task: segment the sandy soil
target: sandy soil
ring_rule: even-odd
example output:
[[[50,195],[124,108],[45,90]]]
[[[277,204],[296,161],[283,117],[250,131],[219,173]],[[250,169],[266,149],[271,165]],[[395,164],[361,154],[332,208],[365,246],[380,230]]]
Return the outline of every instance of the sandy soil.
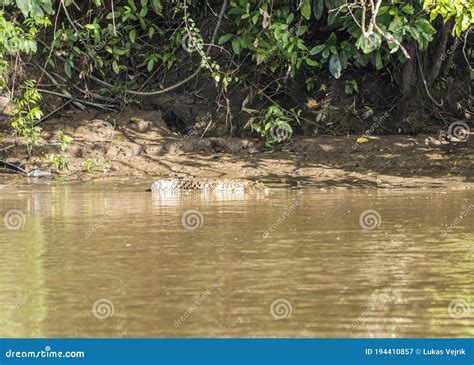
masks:
[[[266,148],[262,141],[255,139],[201,138],[191,135],[183,136],[170,131],[163,120],[160,111],[141,112],[139,117],[129,111],[118,115],[101,115],[85,114],[46,122],[42,136],[44,141],[34,148],[32,158],[26,159],[26,146],[6,134],[1,135],[0,159],[24,165],[26,170],[37,168],[50,169],[49,154],[55,153],[67,156],[69,160],[69,170],[53,174],[53,178],[80,179],[133,176],[138,177],[178,176],[237,177],[261,180],[269,183],[293,186],[316,186],[322,188],[374,187],[385,188],[431,188],[470,189],[474,187],[474,169],[472,163],[474,136],[461,143],[440,143],[435,136],[389,136],[371,137],[367,143],[354,144],[359,136],[335,137],[331,136],[295,137],[280,144],[273,150]],[[59,128],[74,139],[64,153],[60,150],[57,132]],[[12,181],[19,181],[25,177],[11,175]]]

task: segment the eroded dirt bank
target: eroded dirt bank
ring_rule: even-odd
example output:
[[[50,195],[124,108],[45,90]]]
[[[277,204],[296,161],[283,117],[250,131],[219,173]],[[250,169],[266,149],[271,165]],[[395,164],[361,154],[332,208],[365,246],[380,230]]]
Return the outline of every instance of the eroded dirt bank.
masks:
[[[53,173],[53,178],[80,179],[133,176],[150,179],[159,176],[180,176],[237,177],[262,180],[272,183],[294,186],[314,186],[324,188],[365,187],[384,187],[425,188],[438,187],[457,189],[471,189],[474,185],[474,169],[472,163],[474,136],[461,143],[440,143],[436,135],[371,137],[367,143],[356,144],[357,136],[335,137],[331,136],[293,137],[272,150],[266,147],[262,141],[256,139],[228,138],[200,138],[200,134],[192,133],[184,136],[169,130],[159,111],[142,112],[139,117],[130,112],[117,115],[86,115],[50,121],[44,125],[43,142],[33,148],[32,158],[26,159],[26,146],[4,133],[0,147],[0,160],[24,165],[25,170],[53,168],[48,157],[53,153],[65,156],[69,161],[69,169]],[[60,128],[74,139],[64,153],[60,150],[57,132]],[[13,183],[25,177],[9,175]]]

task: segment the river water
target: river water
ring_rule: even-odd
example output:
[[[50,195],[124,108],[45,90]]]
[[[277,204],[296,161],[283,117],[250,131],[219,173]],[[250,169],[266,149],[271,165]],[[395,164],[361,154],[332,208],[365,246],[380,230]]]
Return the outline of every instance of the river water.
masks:
[[[146,191],[151,182],[131,181],[112,182],[62,183],[37,182],[18,186],[4,186],[0,191],[0,337],[442,337],[474,337],[474,193],[469,191],[422,190],[357,190],[331,191],[275,188],[266,194],[211,194],[193,193],[155,197]]]

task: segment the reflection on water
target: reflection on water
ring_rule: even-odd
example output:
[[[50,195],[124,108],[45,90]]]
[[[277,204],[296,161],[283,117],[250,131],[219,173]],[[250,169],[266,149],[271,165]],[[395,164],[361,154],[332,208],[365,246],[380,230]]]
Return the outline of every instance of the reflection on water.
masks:
[[[423,191],[419,192],[364,191],[322,192],[318,190],[272,190],[268,195],[250,194],[225,195],[190,193],[152,199],[151,193],[145,191],[149,183],[105,183],[33,185],[0,189],[0,337],[208,337],[405,337],[474,336],[474,284],[473,235],[474,209],[472,192]]]

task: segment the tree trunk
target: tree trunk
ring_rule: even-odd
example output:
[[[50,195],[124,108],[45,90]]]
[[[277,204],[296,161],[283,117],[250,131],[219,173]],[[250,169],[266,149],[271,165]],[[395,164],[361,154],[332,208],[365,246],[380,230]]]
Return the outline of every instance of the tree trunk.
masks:
[[[435,61],[429,74],[427,80],[427,86],[430,88],[439,76],[441,69],[443,63],[448,56],[446,52],[447,46],[450,39],[454,24],[454,20],[450,19],[447,23],[443,23],[441,31],[441,37],[434,60]]]
[[[408,94],[414,86],[417,80],[417,50],[416,41],[412,40],[406,48],[408,53],[411,58],[407,60],[403,66],[402,75],[401,91],[402,95]]]

